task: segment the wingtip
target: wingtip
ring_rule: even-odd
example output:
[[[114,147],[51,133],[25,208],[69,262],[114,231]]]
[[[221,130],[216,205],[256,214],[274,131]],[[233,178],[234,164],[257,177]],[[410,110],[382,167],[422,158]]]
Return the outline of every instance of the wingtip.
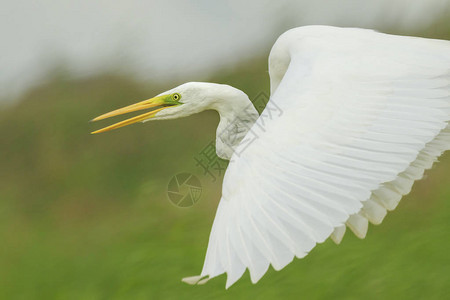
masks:
[[[345,234],[346,230],[346,226],[345,225],[341,225],[343,226],[336,227],[333,232],[330,236],[334,243],[338,245],[340,244]]]
[[[202,279],[196,283],[198,284],[196,285],[202,285],[207,283],[211,278],[207,277],[207,278]]]
[[[231,276],[228,272],[227,274],[227,279],[225,289],[227,289],[228,291],[229,287],[230,287],[235,283],[242,277],[243,273],[239,275],[237,275]]]
[[[202,278],[199,274],[198,276],[194,276],[186,277],[182,278],[181,281],[188,284],[193,285],[197,284],[201,279]]]
[[[365,239],[368,229],[368,220],[360,215],[359,214],[355,214],[351,216],[350,216],[346,223],[346,224],[351,230],[355,235],[357,237],[361,239]]]
[[[180,280],[183,282],[192,285],[202,285],[206,283],[210,279],[209,276],[196,275],[196,276],[185,277]]]

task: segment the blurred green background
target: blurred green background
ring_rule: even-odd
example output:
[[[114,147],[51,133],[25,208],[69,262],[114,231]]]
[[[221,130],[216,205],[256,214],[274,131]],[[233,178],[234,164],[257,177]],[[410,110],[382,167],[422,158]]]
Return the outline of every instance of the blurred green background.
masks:
[[[446,153],[423,180],[416,183],[411,194],[403,199],[396,210],[390,213],[380,227],[371,225],[366,240],[358,240],[349,231],[339,247],[329,241],[319,245],[305,259],[296,259],[279,273],[271,268],[256,286],[251,284],[248,273],[228,290],[224,289],[226,277],[222,275],[203,286],[189,286],[180,281],[182,277],[200,274],[210,230],[220,195],[221,179],[214,182],[196,164],[194,158],[214,138],[219,115],[210,111],[184,119],[140,124],[100,135],[89,135],[91,131],[111,122],[89,123],[90,119],[104,112],[151,97],[182,82],[166,84],[146,82],[115,72],[107,72],[90,77],[76,78],[61,66],[51,71],[45,83],[26,91],[11,105],[1,107],[0,116],[0,299],[219,299],[223,298],[246,299],[253,297],[257,299],[291,298],[302,299],[445,299],[450,293],[450,154]],[[268,93],[267,55],[270,49],[269,45],[264,55],[243,61],[235,68],[225,68],[206,76],[196,75],[191,81],[209,81],[229,84],[241,89],[252,98],[262,91]],[[199,178],[204,189],[199,202],[190,208],[178,208],[168,200],[166,192],[168,181],[179,172],[191,172]],[[420,31],[410,32],[394,28],[389,32],[450,39],[450,22],[446,16]]]

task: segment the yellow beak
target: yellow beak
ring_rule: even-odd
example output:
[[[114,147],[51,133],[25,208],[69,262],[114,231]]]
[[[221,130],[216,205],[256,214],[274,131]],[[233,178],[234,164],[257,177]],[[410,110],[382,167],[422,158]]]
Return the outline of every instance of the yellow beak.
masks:
[[[99,116],[93,119],[92,121],[96,121],[128,113],[155,107],[162,106],[154,110],[131,118],[125,120],[114,124],[91,133],[92,134],[100,133],[115,129],[154,117],[158,112],[168,107],[175,105],[179,105],[180,103],[173,101],[170,95],[162,95],[127,106],[113,111]]]

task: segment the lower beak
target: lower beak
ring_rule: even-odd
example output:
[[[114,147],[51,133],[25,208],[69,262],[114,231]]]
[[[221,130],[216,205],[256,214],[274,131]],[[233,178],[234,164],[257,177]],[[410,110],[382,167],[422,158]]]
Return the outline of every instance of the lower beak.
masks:
[[[168,107],[173,106],[173,104],[168,105],[164,100],[165,96],[161,96],[153,98],[134,104],[130,105],[96,117],[91,121],[96,121],[120,115],[132,112],[146,109],[154,107],[162,106],[152,111],[136,116],[114,124],[91,133],[92,134],[100,133],[108,131],[129,125],[135,123],[146,120],[153,117],[160,111]]]

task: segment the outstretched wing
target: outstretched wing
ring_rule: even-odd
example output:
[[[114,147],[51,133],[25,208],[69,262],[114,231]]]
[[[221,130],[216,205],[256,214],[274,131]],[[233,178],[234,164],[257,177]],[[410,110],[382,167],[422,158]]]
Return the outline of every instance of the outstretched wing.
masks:
[[[323,27],[307,27],[291,30],[281,36],[272,50],[270,61],[273,77],[283,73],[282,79],[272,78],[272,95],[264,112],[235,152],[224,178],[223,193],[216,215],[201,276],[213,277],[227,272],[227,288],[241,277],[245,270],[249,269],[252,282],[258,282],[271,264],[277,271],[287,265],[294,257],[303,258],[316,244],[325,241],[332,233],[338,242],[346,223],[362,236],[368,219],[379,224],[388,209],[393,209],[403,194],[408,193],[414,180],[421,179],[424,169],[429,168],[439,155],[450,148],[450,42],[407,37],[392,36],[366,30]],[[286,71],[280,73],[284,63]]]

